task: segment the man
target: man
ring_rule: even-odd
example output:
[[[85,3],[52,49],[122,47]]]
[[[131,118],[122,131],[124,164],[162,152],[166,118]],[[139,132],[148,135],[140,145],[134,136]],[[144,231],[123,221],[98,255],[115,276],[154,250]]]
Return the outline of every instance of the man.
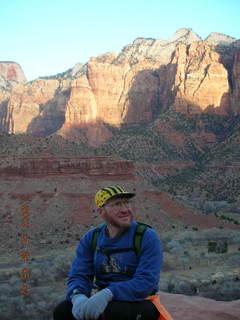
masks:
[[[54,320],[91,320],[95,319],[112,320],[155,320],[159,318],[160,314],[154,303],[145,298],[157,294],[162,260],[162,252],[159,238],[153,229],[149,227],[145,227],[144,233],[140,236],[141,247],[138,253],[134,247],[135,236],[138,225],[134,220],[131,201],[135,194],[125,191],[122,187],[116,186],[112,186],[103,188],[96,193],[95,200],[98,214],[102,217],[105,222],[102,226],[91,230],[81,239],[77,251],[77,255],[72,265],[68,280],[68,288],[66,300],[58,305],[54,311]],[[98,292],[91,295],[94,282]],[[95,246],[92,241],[96,242]]]

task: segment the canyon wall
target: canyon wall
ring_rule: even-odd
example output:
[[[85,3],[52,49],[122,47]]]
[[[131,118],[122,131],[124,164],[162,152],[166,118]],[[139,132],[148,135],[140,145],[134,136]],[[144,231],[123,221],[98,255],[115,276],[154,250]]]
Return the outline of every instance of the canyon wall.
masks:
[[[108,53],[90,59],[86,65],[78,64],[69,72],[47,78],[38,79],[30,83],[25,83],[25,77],[18,78],[19,83],[10,89],[2,88],[0,92],[0,109],[1,131],[17,134],[22,133],[27,133],[39,136],[46,136],[57,132],[62,135],[71,136],[95,146],[101,144],[110,137],[111,133],[104,124],[120,127],[124,123],[132,124],[137,123],[145,123],[155,120],[161,111],[171,108],[181,113],[194,114],[203,112],[230,115],[240,113],[239,97],[240,93],[240,41],[220,34],[213,33],[204,42],[190,29],[181,29],[169,40],[137,39],[130,45],[124,47],[120,54]],[[3,62],[0,66],[0,74],[10,81],[14,78],[15,73]]]

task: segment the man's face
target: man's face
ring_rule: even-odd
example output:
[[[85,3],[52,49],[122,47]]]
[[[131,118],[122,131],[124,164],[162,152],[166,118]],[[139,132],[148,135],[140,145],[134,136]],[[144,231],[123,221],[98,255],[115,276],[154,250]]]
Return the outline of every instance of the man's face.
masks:
[[[133,220],[133,212],[131,204],[131,199],[123,198],[116,198],[118,199],[109,200],[99,212],[103,219],[108,223],[115,227],[120,228],[126,228],[130,227],[131,223]]]

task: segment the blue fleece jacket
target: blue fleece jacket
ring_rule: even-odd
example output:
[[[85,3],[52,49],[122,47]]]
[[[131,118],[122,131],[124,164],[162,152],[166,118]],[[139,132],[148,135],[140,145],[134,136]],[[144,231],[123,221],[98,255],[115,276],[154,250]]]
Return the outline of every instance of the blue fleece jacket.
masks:
[[[151,228],[147,228],[142,239],[140,254],[137,256],[133,248],[133,242],[134,234],[137,224],[136,222],[132,222],[131,227],[124,232],[119,236],[112,238],[109,237],[105,225],[101,230],[98,237],[97,249],[94,253],[91,247],[91,242],[93,233],[95,229],[90,230],[80,241],[77,250],[75,259],[72,264],[67,283],[68,287],[66,299],[70,301],[70,296],[74,289],[78,289],[84,294],[89,296],[93,287],[93,281],[100,288],[107,288],[111,290],[114,300],[131,301],[142,301],[148,296],[158,291],[158,284],[160,277],[160,270],[163,258],[161,246],[159,238],[155,231]],[[126,251],[120,249],[130,249]]]

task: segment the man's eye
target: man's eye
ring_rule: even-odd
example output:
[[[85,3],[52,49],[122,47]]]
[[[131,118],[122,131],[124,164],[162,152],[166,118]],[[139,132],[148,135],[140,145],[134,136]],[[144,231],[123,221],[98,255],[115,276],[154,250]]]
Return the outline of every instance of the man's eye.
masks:
[[[113,205],[116,207],[120,206],[122,204],[119,202],[117,202]]]

